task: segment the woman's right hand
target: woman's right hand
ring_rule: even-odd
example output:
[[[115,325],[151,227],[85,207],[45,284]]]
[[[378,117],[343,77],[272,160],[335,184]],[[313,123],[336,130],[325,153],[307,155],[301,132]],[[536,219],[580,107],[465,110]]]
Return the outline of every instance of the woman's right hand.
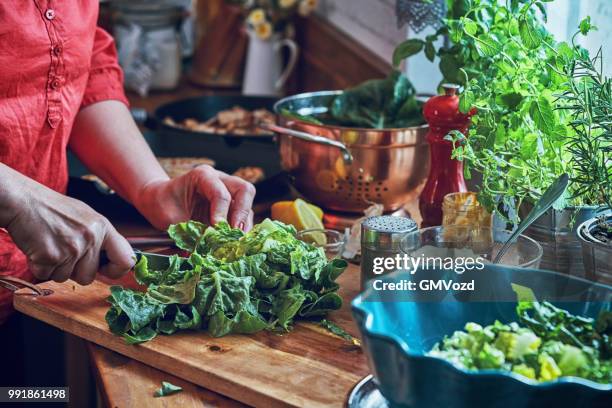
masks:
[[[135,259],[131,246],[115,229],[107,219],[82,202],[56,192],[0,164],[0,177],[4,178],[0,187],[0,225],[6,229],[14,242],[26,255],[33,275],[40,280],[52,280],[60,282],[71,279],[83,285],[91,283],[95,278],[97,271],[111,278],[119,278],[133,267]],[[100,250],[105,250],[110,263],[99,268]]]

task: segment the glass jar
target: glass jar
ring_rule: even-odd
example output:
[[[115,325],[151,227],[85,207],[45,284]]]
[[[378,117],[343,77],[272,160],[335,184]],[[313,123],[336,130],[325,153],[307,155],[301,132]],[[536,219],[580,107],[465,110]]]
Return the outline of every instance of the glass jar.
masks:
[[[338,231],[330,229],[316,229],[310,229],[302,230],[297,233],[297,238],[314,246],[323,248],[328,259],[341,258],[345,243],[346,243],[345,236]]]
[[[442,205],[443,218],[442,225],[468,225],[475,228],[486,227],[491,227],[492,221],[492,214],[485,209],[477,200],[477,194],[473,192],[457,192],[448,194],[444,197]]]

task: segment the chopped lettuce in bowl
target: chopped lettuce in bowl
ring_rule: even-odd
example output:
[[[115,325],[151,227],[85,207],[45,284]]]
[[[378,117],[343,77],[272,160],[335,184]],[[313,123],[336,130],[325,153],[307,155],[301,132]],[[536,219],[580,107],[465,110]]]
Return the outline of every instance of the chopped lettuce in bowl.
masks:
[[[460,368],[470,370],[497,369],[506,370],[540,382],[550,381],[567,376],[578,377],[605,384],[612,383],[612,312],[603,311],[597,319],[576,316],[547,302],[519,302],[517,309],[520,324],[516,322],[506,324],[496,321],[492,324],[484,327],[479,324],[470,322],[465,325],[464,331],[457,331],[434,346],[428,355],[445,359]]]

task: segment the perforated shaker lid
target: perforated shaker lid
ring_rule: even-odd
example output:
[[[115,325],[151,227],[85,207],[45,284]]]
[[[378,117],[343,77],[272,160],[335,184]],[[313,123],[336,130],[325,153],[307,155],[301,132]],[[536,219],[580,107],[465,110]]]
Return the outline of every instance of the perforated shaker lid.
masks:
[[[417,229],[417,225],[415,221],[408,217],[390,216],[383,215],[370,217],[363,221],[361,225],[361,243],[366,245],[370,248],[375,249],[391,249],[397,247],[399,248],[400,242],[404,235]]]

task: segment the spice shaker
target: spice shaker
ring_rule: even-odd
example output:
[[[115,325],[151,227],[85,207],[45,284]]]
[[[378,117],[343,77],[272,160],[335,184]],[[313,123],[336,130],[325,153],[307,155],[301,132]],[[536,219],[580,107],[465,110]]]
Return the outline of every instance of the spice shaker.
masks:
[[[424,105],[423,114],[429,125],[427,140],[430,145],[430,155],[431,159],[430,170],[427,182],[419,198],[419,208],[423,219],[421,227],[425,227],[441,225],[442,221],[442,200],[449,193],[467,191],[463,171],[463,162],[452,158],[453,144],[444,138],[451,130],[456,130],[466,135],[470,122],[470,117],[476,113],[475,108],[464,114],[459,111],[459,98],[456,94],[460,86],[452,84],[442,84],[445,94],[432,97]]]
[[[408,233],[416,230],[417,226],[416,222],[410,218],[394,216],[383,215],[381,216],[373,216],[364,220],[361,225],[361,290],[366,289],[366,283],[371,279],[377,276],[373,271],[374,267],[374,259],[379,258],[393,257],[401,252],[400,246],[402,238]]]

